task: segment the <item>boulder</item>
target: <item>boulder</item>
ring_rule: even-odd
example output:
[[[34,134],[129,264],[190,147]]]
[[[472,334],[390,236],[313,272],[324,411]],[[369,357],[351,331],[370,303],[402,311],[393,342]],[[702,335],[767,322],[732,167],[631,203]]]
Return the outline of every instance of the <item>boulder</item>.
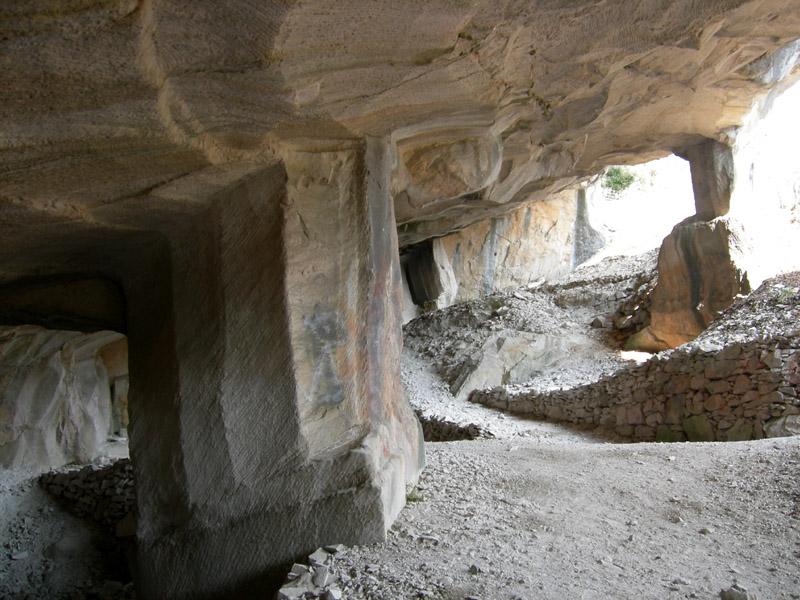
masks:
[[[760,283],[748,239],[741,224],[732,217],[721,217],[707,222],[691,217],[676,226],[663,243],[658,260],[658,281],[652,294],[651,321],[649,326],[629,338],[625,349],[653,352],[677,347],[694,339],[723,310],[729,306],[738,295],[748,293]]]
[[[590,338],[579,335],[567,335],[561,336],[537,334],[517,331],[513,332],[505,331],[490,336],[483,344],[475,359],[464,363],[460,371],[451,383],[451,391],[458,399],[467,399],[473,390],[523,382],[530,379],[539,372],[556,367],[562,362],[577,353],[589,355],[595,350],[602,352],[598,342]]]

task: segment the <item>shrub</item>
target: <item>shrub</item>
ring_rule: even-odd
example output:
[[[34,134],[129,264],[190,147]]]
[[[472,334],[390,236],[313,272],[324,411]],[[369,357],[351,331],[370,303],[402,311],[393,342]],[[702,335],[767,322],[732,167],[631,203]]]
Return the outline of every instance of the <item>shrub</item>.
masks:
[[[623,167],[613,166],[606,171],[602,181],[602,186],[617,192],[621,192],[631,186],[636,179],[633,173]]]

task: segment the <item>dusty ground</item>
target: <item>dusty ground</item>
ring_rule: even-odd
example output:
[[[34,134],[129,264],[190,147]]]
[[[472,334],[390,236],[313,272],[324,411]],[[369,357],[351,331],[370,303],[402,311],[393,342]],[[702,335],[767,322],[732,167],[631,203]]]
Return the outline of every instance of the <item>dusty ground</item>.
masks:
[[[762,600],[800,597],[800,438],[724,444],[623,444],[601,433],[523,419],[454,399],[430,354],[421,357],[410,342],[404,354],[403,379],[412,404],[424,413],[459,422],[481,424],[495,439],[427,444],[427,470],[383,544],[341,549],[328,564],[345,597],[386,599],[415,598],[466,599],[714,598],[737,582]],[[33,473],[5,472],[0,479],[0,598],[132,598],[119,554],[110,554],[106,536],[66,513],[37,486]],[[565,330],[557,318],[572,315],[567,326],[609,342],[607,354],[590,359],[573,355],[542,375],[542,385],[568,384],[624,362],[608,330],[592,330],[588,324],[599,310],[584,300],[586,287],[625,284],[611,272],[635,272],[636,261],[624,260],[543,289],[541,297],[530,290],[521,292],[504,315],[474,307],[472,315],[484,313],[490,325],[513,326],[515,313],[522,316],[531,330]],[[789,278],[770,294],[755,294],[737,305],[743,317],[737,321],[761,328],[785,327],[789,306],[781,303],[800,282]],[[735,336],[737,327],[711,330],[710,339]],[[455,346],[441,339],[442,356],[456,356]]]
[[[345,593],[354,598],[475,598],[479,599],[546,598],[592,599],[621,598],[713,598],[736,582],[763,599],[800,598],[800,486],[796,480],[800,461],[800,440],[795,438],[731,444],[599,444],[575,439],[534,435],[521,438],[428,444],[428,466],[420,483],[422,501],[410,503],[391,530],[386,544],[347,549],[337,555],[333,569],[342,575]]]

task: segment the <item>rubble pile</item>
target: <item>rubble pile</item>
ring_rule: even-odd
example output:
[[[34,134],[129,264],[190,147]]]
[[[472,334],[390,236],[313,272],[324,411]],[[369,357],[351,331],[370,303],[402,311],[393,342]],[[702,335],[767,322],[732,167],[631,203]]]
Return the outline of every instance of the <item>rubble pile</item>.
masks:
[[[295,563],[287,575],[285,583],[275,595],[275,600],[307,600],[318,598],[325,600],[341,600],[344,596],[340,579],[332,572],[331,565],[335,554],[344,548],[343,546],[327,546],[318,549],[308,557],[307,563]]]
[[[91,519],[122,535],[134,533],[122,531],[120,524],[131,525],[135,499],[135,491],[132,466],[129,459],[120,459],[106,466],[89,465],[79,469],[67,468],[45,472],[38,478],[42,488],[78,517]]]
[[[434,415],[427,415],[419,410],[415,410],[423,430],[424,440],[428,442],[460,441],[494,437],[494,435],[479,425],[472,423],[464,425],[448,420],[442,416]]]
[[[404,325],[404,345],[417,354],[431,360],[437,372],[450,387],[453,394],[465,397],[472,389],[499,384],[521,383],[534,377],[546,376],[556,385],[578,385],[595,381],[601,376],[627,363],[607,349],[617,347],[622,341],[611,326],[629,298],[650,289],[655,279],[656,250],[637,256],[608,258],[596,264],[583,267],[556,283],[541,282],[507,293],[495,293],[478,300],[427,313]],[[634,309],[644,303],[637,301],[630,309],[636,320],[644,324],[647,319],[646,311]],[[595,321],[599,321],[595,327],[587,327]]]

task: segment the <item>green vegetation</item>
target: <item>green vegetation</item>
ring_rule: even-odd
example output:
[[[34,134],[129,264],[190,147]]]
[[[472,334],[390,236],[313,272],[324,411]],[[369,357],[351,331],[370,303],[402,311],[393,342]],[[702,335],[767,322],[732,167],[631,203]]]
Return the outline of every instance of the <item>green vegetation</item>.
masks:
[[[606,172],[602,180],[602,186],[605,188],[609,188],[616,192],[620,192],[626,189],[632,185],[636,179],[635,175],[630,170],[617,166],[611,166]]]
[[[414,486],[408,485],[407,490],[406,499],[407,503],[411,503],[420,502],[424,500],[423,496],[420,493],[418,489]]]

